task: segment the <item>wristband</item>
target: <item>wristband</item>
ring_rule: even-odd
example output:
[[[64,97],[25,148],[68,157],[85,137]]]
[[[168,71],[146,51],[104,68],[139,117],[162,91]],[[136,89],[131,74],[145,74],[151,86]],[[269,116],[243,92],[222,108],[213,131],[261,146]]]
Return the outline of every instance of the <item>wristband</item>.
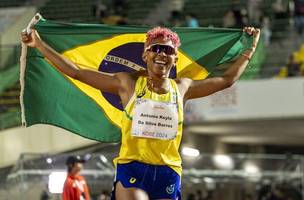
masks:
[[[249,61],[251,60],[251,57],[249,55],[242,53],[240,55],[244,57]]]
[[[256,46],[253,46],[247,49],[245,50],[249,50],[253,52],[256,50]]]

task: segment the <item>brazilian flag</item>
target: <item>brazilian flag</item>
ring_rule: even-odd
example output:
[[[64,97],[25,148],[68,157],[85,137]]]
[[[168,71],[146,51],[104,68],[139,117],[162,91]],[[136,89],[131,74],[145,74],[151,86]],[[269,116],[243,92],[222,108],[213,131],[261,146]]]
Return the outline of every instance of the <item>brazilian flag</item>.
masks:
[[[121,115],[123,109],[118,96],[98,90],[71,78],[61,73],[53,67],[48,60],[41,55],[37,49],[27,47],[26,51],[23,51],[23,60],[21,72],[21,81],[23,88],[21,95],[21,102],[23,113],[23,122],[28,126],[36,124],[49,124],[63,128],[86,138],[106,142],[116,142],[120,140]],[[81,68],[87,68],[104,72],[113,73],[124,71],[133,72],[147,68],[141,57],[144,48],[145,34],[151,27],[120,26],[114,26],[95,24],[84,24],[60,23],[43,19],[40,19],[34,26],[43,40],[63,56],[67,57]],[[188,77],[194,79],[204,79],[218,66],[231,62],[244,50],[252,45],[252,38],[241,30],[233,29],[203,28],[172,28],[181,38],[181,46],[178,51],[179,60],[175,69],[170,72],[170,77]]]

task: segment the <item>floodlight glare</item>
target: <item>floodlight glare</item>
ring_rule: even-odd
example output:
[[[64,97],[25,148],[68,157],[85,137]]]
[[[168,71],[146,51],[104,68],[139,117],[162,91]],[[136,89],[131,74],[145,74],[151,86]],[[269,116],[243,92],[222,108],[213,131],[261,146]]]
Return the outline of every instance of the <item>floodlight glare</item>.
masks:
[[[193,157],[198,157],[200,154],[199,150],[194,148],[187,147],[183,147],[182,152],[183,155]]]
[[[48,188],[50,193],[59,194],[57,193],[62,193],[64,184],[67,174],[66,172],[53,172],[49,174]]]
[[[220,155],[216,155],[213,157],[214,163],[218,168],[223,169],[233,169],[234,167],[234,163],[231,157],[227,155],[222,155],[218,154]]]

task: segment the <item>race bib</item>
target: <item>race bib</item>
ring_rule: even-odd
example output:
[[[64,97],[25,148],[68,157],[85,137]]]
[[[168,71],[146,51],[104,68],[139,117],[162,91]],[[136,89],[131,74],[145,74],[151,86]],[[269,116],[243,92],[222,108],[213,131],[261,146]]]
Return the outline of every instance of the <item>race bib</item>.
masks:
[[[135,102],[135,106],[134,111],[131,132],[133,136],[166,140],[175,139],[178,129],[178,111],[176,103],[166,102],[161,102],[155,101],[148,99],[142,99],[138,98]]]

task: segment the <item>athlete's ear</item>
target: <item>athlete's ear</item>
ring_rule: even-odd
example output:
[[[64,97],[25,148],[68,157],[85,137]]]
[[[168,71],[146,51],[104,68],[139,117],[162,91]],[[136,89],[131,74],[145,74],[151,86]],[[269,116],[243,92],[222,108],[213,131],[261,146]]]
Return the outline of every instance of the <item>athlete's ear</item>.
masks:
[[[176,66],[178,59],[177,54],[174,61],[174,65]]]

